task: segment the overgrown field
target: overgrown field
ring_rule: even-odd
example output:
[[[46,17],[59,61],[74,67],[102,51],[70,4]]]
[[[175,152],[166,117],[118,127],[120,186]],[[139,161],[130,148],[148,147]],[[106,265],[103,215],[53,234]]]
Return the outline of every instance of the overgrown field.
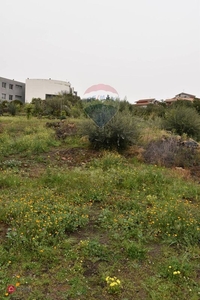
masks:
[[[75,134],[65,134],[63,139],[57,139],[54,129],[45,126],[49,120],[33,118],[28,120],[24,117],[0,117],[0,299],[39,300],[85,299],[156,300],[166,299],[200,300],[200,186],[198,181],[194,181],[186,169],[169,169],[155,165],[148,165],[139,161],[131,154],[90,150],[87,139]],[[74,128],[71,120],[65,120],[67,129]],[[10,293],[7,288],[14,285],[14,292]]]

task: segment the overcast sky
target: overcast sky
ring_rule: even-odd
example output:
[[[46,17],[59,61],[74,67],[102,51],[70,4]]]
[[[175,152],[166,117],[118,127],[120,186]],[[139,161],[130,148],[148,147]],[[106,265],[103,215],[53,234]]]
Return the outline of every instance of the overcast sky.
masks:
[[[103,83],[113,86],[118,92],[122,99],[126,96],[128,101],[132,103],[136,100],[151,97],[159,100],[169,98],[183,91],[200,97],[200,0],[70,0],[2,0],[0,23],[1,32],[0,49],[0,76],[25,82],[26,78],[49,78],[70,81],[81,97],[87,88],[94,84]]]

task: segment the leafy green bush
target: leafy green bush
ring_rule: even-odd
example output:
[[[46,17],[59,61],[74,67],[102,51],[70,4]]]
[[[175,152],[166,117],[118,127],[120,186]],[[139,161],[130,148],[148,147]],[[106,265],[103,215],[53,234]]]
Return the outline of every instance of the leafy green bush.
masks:
[[[12,102],[9,102],[7,108],[8,108],[8,112],[13,116],[15,116],[17,112],[17,105]]]
[[[67,116],[78,117],[81,115],[82,111],[82,103],[79,97],[75,95],[71,94],[66,94],[61,93],[51,98],[47,98],[46,100],[42,100],[39,98],[33,98],[31,104],[33,108],[33,114],[36,116],[43,116],[47,115],[50,117],[55,117],[63,119]]]
[[[180,135],[185,134],[186,134],[190,137],[197,138],[195,139],[200,140],[200,119],[199,115],[195,109],[193,108],[181,106],[179,107],[173,108],[168,111],[164,120],[163,125],[166,130],[174,131],[176,133]]]
[[[97,149],[114,149],[121,150],[127,148],[128,145],[135,144],[139,134],[138,128],[134,118],[129,112],[118,112],[103,128],[99,127],[94,124],[92,120],[88,120],[83,123],[81,130],[81,134],[88,136],[91,144],[92,148]]]

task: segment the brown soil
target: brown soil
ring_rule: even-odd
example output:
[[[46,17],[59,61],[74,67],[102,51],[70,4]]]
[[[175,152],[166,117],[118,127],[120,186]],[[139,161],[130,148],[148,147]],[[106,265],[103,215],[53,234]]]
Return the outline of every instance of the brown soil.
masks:
[[[68,149],[61,149],[50,152],[48,155],[49,158],[51,163],[53,162],[58,165],[61,166],[66,165],[69,167],[76,167],[83,166],[87,163],[91,161],[92,159],[101,157],[102,153],[91,149],[81,148],[72,148]]]
[[[89,260],[85,260],[83,263],[84,273],[82,274],[86,277],[94,276],[94,275],[98,274],[99,270],[98,272],[98,264],[100,263],[96,262],[93,262]]]

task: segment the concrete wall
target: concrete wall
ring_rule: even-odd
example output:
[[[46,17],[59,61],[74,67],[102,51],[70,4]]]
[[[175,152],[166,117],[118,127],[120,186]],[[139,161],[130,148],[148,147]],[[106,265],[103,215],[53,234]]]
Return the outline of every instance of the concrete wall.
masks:
[[[8,100],[6,101],[18,100],[22,101],[24,104],[25,100],[25,83],[1,77],[0,78],[0,100]]]
[[[68,82],[55,80],[49,79],[27,79],[26,82],[26,87],[25,100],[26,104],[31,102],[33,98],[40,98],[43,100],[47,99],[49,94],[50,95],[56,95],[60,93],[69,93],[74,90],[71,88],[71,84]]]

